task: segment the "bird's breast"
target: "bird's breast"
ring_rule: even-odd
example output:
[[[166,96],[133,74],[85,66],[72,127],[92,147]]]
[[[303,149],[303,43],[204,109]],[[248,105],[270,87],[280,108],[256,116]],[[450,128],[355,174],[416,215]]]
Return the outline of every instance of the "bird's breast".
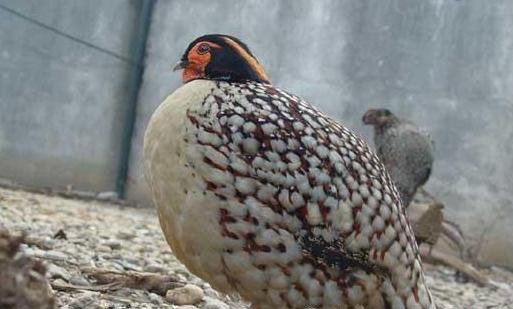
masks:
[[[221,235],[217,221],[219,207],[211,197],[205,194],[207,185],[201,176],[201,169],[202,157],[199,151],[201,146],[197,142],[198,130],[195,124],[188,115],[202,112],[205,108],[205,99],[215,87],[214,81],[197,80],[186,84],[174,92],[160,105],[151,118],[147,127],[144,140],[144,163],[145,175],[157,208],[160,223],[167,241],[175,254],[191,271],[217,286],[218,290],[227,290],[228,284],[222,272],[219,254],[223,247]]]

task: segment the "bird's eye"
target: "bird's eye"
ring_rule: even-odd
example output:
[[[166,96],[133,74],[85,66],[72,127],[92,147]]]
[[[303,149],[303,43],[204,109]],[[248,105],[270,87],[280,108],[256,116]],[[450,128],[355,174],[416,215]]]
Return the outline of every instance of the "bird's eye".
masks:
[[[204,43],[198,46],[197,51],[200,54],[204,54],[210,51],[210,46],[208,44]]]

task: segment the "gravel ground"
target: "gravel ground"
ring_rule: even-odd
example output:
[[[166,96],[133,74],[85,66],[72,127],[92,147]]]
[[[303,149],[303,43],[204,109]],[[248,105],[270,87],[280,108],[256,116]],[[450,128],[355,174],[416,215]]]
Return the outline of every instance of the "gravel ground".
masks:
[[[153,210],[124,207],[112,204],[68,199],[0,188],[0,228],[6,228],[12,232],[25,232],[29,241],[21,247],[23,253],[46,261],[48,269],[48,276],[56,294],[59,308],[159,308],[206,309],[249,308],[242,301],[218,294],[206,283],[188,272],[176,259],[165,242]],[[486,270],[493,283],[491,287],[480,287],[472,283],[460,282],[452,269],[427,265],[427,279],[440,309],[465,308],[513,308],[513,274],[497,268]],[[83,270],[92,267],[112,270],[121,273],[141,272],[164,275],[176,281],[168,292],[123,287],[115,288],[98,282]]]

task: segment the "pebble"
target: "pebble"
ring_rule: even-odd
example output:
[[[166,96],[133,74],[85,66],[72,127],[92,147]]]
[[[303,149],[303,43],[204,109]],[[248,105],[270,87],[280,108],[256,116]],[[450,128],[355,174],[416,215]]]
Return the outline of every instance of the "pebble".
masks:
[[[155,293],[149,293],[148,296],[151,302],[155,304],[159,305],[163,303],[163,298],[159,295]]]
[[[110,253],[112,250],[112,248],[108,246],[104,245],[98,245],[100,246],[96,247],[96,251],[98,252],[105,253]]]
[[[74,275],[76,276],[72,276],[69,280],[69,283],[74,285],[81,286],[87,286],[90,284],[88,280],[82,276],[78,275]]]
[[[143,269],[139,266],[128,261],[122,260],[115,260],[114,262],[122,266],[123,269],[128,270],[141,272],[142,270]]]
[[[53,250],[50,250],[45,252],[44,253],[42,257],[43,258],[48,259],[56,261],[63,261],[69,258],[68,257],[66,254],[65,254],[61,252]]]
[[[62,285],[66,285],[66,282],[62,279],[59,278],[54,280],[53,281],[54,284],[62,286]]]
[[[71,276],[69,272],[65,269],[52,263],[49,263],[47,267],[47,274],[51,279],[55,279],[59,278],[64,279],[64,280],[69,282],[71,278]]]
[[[85,292],[84,292],[69,304],[70,309],[71,308],[78,309],[90,308],[97,298],[98,298],[99,294],[98,292],[93,292],[87,291]]]
[[[36,248],[29,247],[24,246],[22,249],[27,256],[31,256],[47,260],[50,260],[58,262],[60,261],[64,261],[68,259],[67,255],[61,252],[53,250],[49,250],[47,251]]]
[[[205,282],[188,272],[172,253],[163,237],[155,211],[151,209],[139,209],[89,201],[83,201],[8,190],[0,188],[0,226],[17,231],[26,231],[28,237],[37,237],[38,241],[43,240],[48,244],[40,247],[21,244],[22,252],[41,259],[48,265],[50,280],[54,285],[67,285],[86,286],[94,284],[79,270],[84,267],[99,267],[124,272],[131,270],[170,274],[184,284],[185,293],[179,293],[180,288],[169,290],[166,297],[148,291],[125,288],[100,293],[80,290],[55,291],[58,307],[68,309],[101,308],[124,309],[128,308],[217,309],[247,309],[250,305],[237,299],[230,299],[215,291]],[[490,277],[493,283],[493,287],[480,287],[472,283],[460,283],[455,278],[455,270],[443,267],[426,265],[426,279],[439,308],[450,309],[464,308],[479,309],[489,308],[498,309],[512,308],[513,298],[513,274],[497,267],[485,271]],[[69,240],[50,238],[58,229],[64,229]],[[172,305],[170,300],[178,300],[183,302]]]
[[[212,298],[216,298],[219,297],[219,293],[210,287],[210,285],[207,286],[203,288],[206,296],[208,296]]]
[[[130,240],[136,237],[133,233],[121,231],[119,232],[118,232],[116,236],[121,239],[124,240]]]
[[[121,248],[121,242],[116,240],[108,240],[104,242],[103,241],[103,245],[110,247],[113,250],[117,250]]]
[[[115,200],[118,198],[118,194],[116,192],[110,191],[104,191],[106,192],[101,192],[97,194],[96,198],[100,200]]]
[[[149,264],[144,267],[144,270],[148,272],[159,273],[167,273],[168,271],[169,270],[165,267],[159,264],[158,264],[154,263],[156,264]]]
[[[211,297],[205,296],[204,298],[205,304],[203,307],[203,309],[229,309],[229,306],[225,303],[217,299]]]
[[[73,189],[72,194],[77,196],[81,198],[88,199],[93,199],[96,197],[96,193],[91,191],[74,190]]]
[[[204,296],[204,291],[196,285],[188,284],[183,287],[170,290],[167,291],[166,295],[166,299],[172,303],[178,305],[192,305],[197,303],[201,301]]]

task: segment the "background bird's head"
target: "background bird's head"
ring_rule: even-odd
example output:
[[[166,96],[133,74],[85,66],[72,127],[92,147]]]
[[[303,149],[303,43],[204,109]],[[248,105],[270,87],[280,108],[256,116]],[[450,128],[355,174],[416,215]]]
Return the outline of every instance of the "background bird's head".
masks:
[[[381,127],[387,125],[392,124],[398,121],[398,119],[390,110],[382,108],[383,109],[370,109],[363,115],[362,120],[364,124],[368,125],[372,125],[377,128],[377,127]]]
[[[180,60],[173,70],[183,69],[182,76],[183,83],[196,79],[205,79],[231,81],[254,81],[266,83],[270,82],[263,68],[245,44],[235,37],[219,34],[208,34],[200,37],[194,40],[188,47]]]

